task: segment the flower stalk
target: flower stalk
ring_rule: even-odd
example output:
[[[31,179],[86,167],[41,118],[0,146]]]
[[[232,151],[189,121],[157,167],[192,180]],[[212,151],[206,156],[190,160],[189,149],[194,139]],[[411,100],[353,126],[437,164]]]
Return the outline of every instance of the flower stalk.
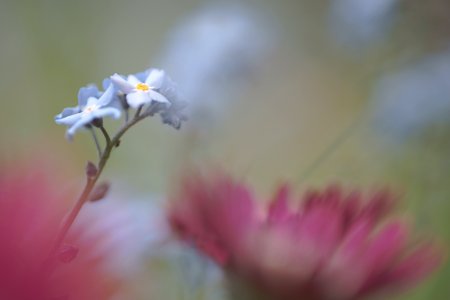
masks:
[[[133,119],[130,120],[121,127],[115,135],[111,139],[106,129],[102,126],[99,127],[106,139],[106,145],[96,166],[97,170],[96,174],[93,176],[87,176],[86,183],[81,194],[67,217],[64,221],[63,224],[56,237],[48,258],[46,263],[52,262],[56,256],[70,229],[80,212],[83,206],[90,198],[90,196],[108,161],[113,150],[125,133],[136,124],[147,117],[151,116],[151,112],[147,112],[140,114],[136,114]]]

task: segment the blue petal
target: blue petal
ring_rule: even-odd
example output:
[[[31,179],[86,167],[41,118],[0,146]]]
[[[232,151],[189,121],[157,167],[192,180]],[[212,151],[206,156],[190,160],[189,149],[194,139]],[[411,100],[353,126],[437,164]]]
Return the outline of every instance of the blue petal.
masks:
[[[95,117],[91,114],[87,115],[85,115],[81,117],[78,121],[69,128],[66,133],[66,137],[71,141],[74,135],[78,130],[79,129],[90,123]]]
[[[64,118],[66,117],[80,112],[80,111],[79,107],[70,107],[68,108],[64,108],[62,112],[54,118]]]
[[[116,73],[110,77],[111,79],[111,80],[116,87],[126,94],[130,93],[134,91],[134,86],[131,84],[121,76],[120,75]]]
[[[134,74],[134,76],[142,82],[145,82],[147,77],[148,77],[148,75],[150,71],[151,70],[145,70],[145,71]]]
[[[71,126],[77,122],[82,118],[83,114],[81,113],[78,113],[64,117],[60,117],[60,115],[59,115],[55,117],[55,121],[57,124]]]
[[[145,81],[145,83],[152,87],[156,89],[159,89],[162,85],[165,76],[165,72],[163,70],[153,69],[152,69],[149,74]]]
[[[104,79],[102,83],[102,86],[104,90],[106,90],[112,82],[110,78],[108,77]]]
[[[115,92],[115,89],[113,84],[110,84],[109,86],[103,94],[98,100],[97,104],[101,107],[108,105],[113,100]]]
[[[98,97],[100,93],[96,85],[92,84],[90,85],[88,85],[79,89],[78,96],[78,103],[79,107],[83,107],[86,105],[88,97]]]
[[[142,83],[138,78],[133,75],[129,75],[127,79],[127,80],[134,88],[137,84]]]
[[[108,116],[113,118],[116,119],[120,118],[121,114],[121,112],[119,109],[111,107],[107,107],[107,108],[98,109],[90,114],[94,116],[94,118],[101,118],[106,117]]]
[[[139,91],[137,92],[131,93],[127,95],[127,102],[132,108],[136,108],[140,107],[140,106],[151,102],[151,99],[148,93]]]
[[[159,93],[152,90],[149,90],[148,93],[151,99],[158,102],[162,103],[166,103],[170,104],[169,100],[166,97]]]

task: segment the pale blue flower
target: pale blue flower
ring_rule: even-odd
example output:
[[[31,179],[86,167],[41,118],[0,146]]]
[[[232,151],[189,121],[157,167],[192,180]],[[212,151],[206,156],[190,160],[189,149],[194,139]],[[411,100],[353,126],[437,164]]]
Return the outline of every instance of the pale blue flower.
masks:
[[[162,57],[162,65],[175,79],[189,104],[187,111],[193,122],[191,125],[202,130],[218,123],[229,110],[231,104],[240,100],[244,90],[251,86],[252,76],[259,74],[260,67],[265,65],[265,61],[278,44],[277,29],[271,16],[260,12],[255,8],[236,3],[228,3],[220,5],[207,5],[180,22],[170,35]],[[166,114],[162,113],[163,121],[176,125],[177,121],[173,114]]]
[[[374,44],[383,40],[393,26],[399,5],[400,0],[334,0],[331,5],[330,12],[330,30],[337,43],[349,49],[363,50]]]
[[[163,83],[165,76],[164,70],[152,69],[145,72],[134,75],[129,75],[126,79],[117,73],[111,76],[111,81],[117,86],[119,90],[126,94],[126,99],[129,106],[133,108],[138,108],[143,105],[152,103],[153,102],[157,102],[166,104],[170,104],[170,101],[163,95],[159,91]]]
[[[419,136],[432,126],[441,124],[447,127],[450,122],[450,50],[426,56],[419,60],[404,67],[383,75],[376,83],[373,90],[371,112],[375,128],[386,137],[394,141],[401,142]]]
[[[160,89],[159,88],[160,93],[164,95],[169,101],[171,105],[167,107],[160,104],[158,105],[152,105],[147,109],[155,112],[159,112],[163,123],[171,126],[178,130],[181,126],[183,121],[187,121],[187,118],[185,110],[188,104],[183,98],[176,84],[169,76],[165,76]]]
[[[91,123],[95,119],[100,119],[104,117],[111,117],[118,120],[122,112],[117,108],[112,106],[114,105],[113,101],[115,98],[115,89],[111,83],[103,94],[93,85],[81,88],[78,94],[78,107],[66,108],[59,115],[55,116],[55,122],[69,127],[66,134],[67,138],[71,140],[78,129],[82,128]]]

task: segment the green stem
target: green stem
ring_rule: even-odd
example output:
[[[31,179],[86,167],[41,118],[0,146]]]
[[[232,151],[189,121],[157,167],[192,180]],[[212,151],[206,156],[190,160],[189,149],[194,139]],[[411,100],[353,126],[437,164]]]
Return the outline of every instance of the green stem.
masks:
[[[358,124],[361,119],[358,118],[353,122],[340,134],[331,142],[308,167],[304,170],[299,179],[298,184],[303,184],[304,181],[309,178],[320,165],[322,163],[349,138],[354,132],[358,128]]]

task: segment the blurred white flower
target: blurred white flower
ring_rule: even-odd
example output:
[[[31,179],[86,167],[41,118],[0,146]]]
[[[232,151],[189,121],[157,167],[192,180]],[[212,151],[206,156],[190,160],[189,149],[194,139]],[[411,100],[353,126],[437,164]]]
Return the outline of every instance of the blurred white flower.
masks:
[[[430,125],[445,122],[450,123],[450,49],[447,52],[431,55],[403,69],[396,72],[386,74],[376,83],[373,94],[372,112],[374,120],[374,124],[384,135],[393,139],[401,141],[419,134]]]
[[[224,109],[224,105],[238,97],[239,90],[247,85],[250,75],[254,73],[256,67],[263,62],[272,46],[274,37],[272,28],[262,16],[241,5],[232,5],[228,4],[220,6],[209,6],[190,16],[176,27],[170,38],[162,59],[164,68],[170,73],[178,84],[190,106],[190,113],[196,115],[190,119],[194,123],[198,122],[203,123],[215,120]]]
[[[333,36],[338,43],[348,48],[359,48],[367,46],[382,39],[389,30],[393,22],[394,17],[399,0],[332,0],[330,11],[330,29]]]
[[[86,231],[80,232],[80,240],[86,240],[87,243],[92,239],[96,239],[95,248],[88,254],[94,256],[100,256],[104,253],[109,253],[108,260],[105,264],[105,268],[109,271],[124,276],[131,276],[140,272],[144,261],[152,255],[158,255],[161,248],[169,238],[170,230],[165,219],[165,215],[161,201],[153,198],[148,199],[143,197],[132,199],[128,196],[108,197],[99,201],[88,203],[86,209],[82,210],[73,230],[76,231],[78,226],[87,222],[91,224],[90,231]],[[98,239],[99,235],[102,237],[100,241]]]

